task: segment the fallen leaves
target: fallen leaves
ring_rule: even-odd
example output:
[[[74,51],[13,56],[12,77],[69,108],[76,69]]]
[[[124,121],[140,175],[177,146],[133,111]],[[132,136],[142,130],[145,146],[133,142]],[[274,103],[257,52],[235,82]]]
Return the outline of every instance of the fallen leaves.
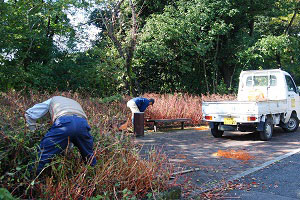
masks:
[[[254,159],[255,157],[250,155],[250,154],[243,150],[231,150],[227,151],[219,150],[217,152],[213,154],[213,156],[217,156],[222,157],[229,158],[233,159],[246,161]]]
[[[208,130],[210,128],[207,126],[202,126],[193,128],[195,130]]]
[[[128,118],[126,122],[119,127],[118,129],[121,131],[127,130],[128,127],[130,122],[130,118]]]

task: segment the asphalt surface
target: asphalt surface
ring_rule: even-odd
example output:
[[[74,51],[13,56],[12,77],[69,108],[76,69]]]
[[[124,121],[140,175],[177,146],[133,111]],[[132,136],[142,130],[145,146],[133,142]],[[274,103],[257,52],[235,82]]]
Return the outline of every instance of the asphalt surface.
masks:
[[[146,155],[153,148],[160,150],[168,156],[169,160],[174,166],[175,172],[181,172],[185,170],[189,170],[198,169],[196,171],[183,174],[177,181],[182,182],[187,182],[191,185],[190,189],[199,193],[216,187],[221,183],[223,183],[244,172],[262,165],[267,162],[277,158],[300,148],[300,129],[294,133],[286,133],[280,128],[275,128],[273,135],[272,140],[268,141],[261,141],[256,133],[225,132],[223,138],[215,138],[211,135],[209,130],[182,130],[167,132],[162,132],[146,134],[145,136],[136,138],[136,142],[142,146],[141,155]],[[238,151],[242,150],[250,155],[254,158],[246,161],[216,156],[214,155],[219,150],[227,151],[234,150]],[[231,198],[235,199],[240,197],[243,190],[236,190],[235,193],[229,193],[227,199]],[[290,168],[290,173],[300,173],[300,167],[293,162],[294,168]],[[250,195],[248,199],[254,199],[251,197],[251,190],[244,195]],[[272,183],[275,189],[279,188],[279,184]],[[260,196],[261,191],[257,191],[257,196]],[[295,195],[291,198],[298,198]],[[300,180],[298,176],[295,180]],[[281,193],[276,193],[273,195],[278,195]],[[273,178],[278,180],[278,177]],[[298,154],[290,157],[297,156]],[[283,172],[279,172],[283,175]],[[254,187],[258,186],[254,184]],[[296,162],[296,157],[294,162]]]
[[[300,152],[291,156],[253,173],[252,173],[233,182],[234,189],[226,194],[223,198],[230,199],[238,199],[236,198],[247,200],[253,199],[260,200],[271,200],[280,199],[284,200],[293,199],[300,199]]]

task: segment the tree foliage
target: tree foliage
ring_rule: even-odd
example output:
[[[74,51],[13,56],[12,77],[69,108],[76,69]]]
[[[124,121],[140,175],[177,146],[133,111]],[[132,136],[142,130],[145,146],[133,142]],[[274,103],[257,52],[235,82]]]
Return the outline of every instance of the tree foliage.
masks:
[[[113,0],[81,2],[73,0],[53,1],[41,1],[33,0],[19,1],[7,0],[0,3],[0,35],[2,39],[0,43],[0,90],[4,91],[11,88],[20,90],[25,87],[40,90],[64,90],[83,91],[98,96],[109,96],[121,93],[130,93],[135,95],[147,92],[174,92],[179,91],[199,94],[204,93],[222,93],[233,92],[236,88],[240,71],[250,69],[257,69],[282,68],[290,72],[299,82],[299,18],[299,0],[268,0],[264,1],[252,0],[188,0],[147,1],[141,0]],[[91,43],[91,47],[80,51],[75,50],[76,45],[80,42],[78,36],[83,29],[77,29],[71,24],[67,13],[71,10],[75,12],[78,7],[86,8],[91,24],[95,25],[100,31],[98,37]]]
[[[154,15],[148,20],[144,30],[141,45],[139,48],[139,55],[144,62],[140,63],[140,78],[146,81],[151,78],[151,83],[146,82],[144,87],[150,84],[150,88],[156,88],[153,90],[165,90],[163,91],[181,90],[197,92],[205,91],[206,86],[213,81],[217,74],[216,69],[217,65],[216,54],[218,54],[219,48],[220,37],[224,36],[233,28],[231,24],[225,21],[225,17],[232,17],[237,11],[226,1],[211,1],[206,1],[178,1],[175,6],[166,7],[163,14]],[[207,69],[210,64],[212,69]],[[203,76],[199,77],[199,75],[205,75],[203,80]],[[150,78],[147,77],[150,72]]]
[[[44,2],[27,0],[28,1],[12,1],[8,0],[1,3],[1,21],[0,36],[4,39],[0,41],[1,52],[1,56],[0,60],[3,67],[1,67],[1,73],[4,77],[1,81],[2,90],[3,89],[11,87],[16,88],[22,87],[21,81],[29,82],[34,81],[29,79],[31,73],[35,70],[36,66],[50,64],[53,58],[57,53],[57,48],[54,44],[54,39],[55,35],[65,36],[66,37],[74,35],[74,31],[70,25],[67,15],[62,11],[68,7],[64,7],[68,4],[64,1],[48,1]]]

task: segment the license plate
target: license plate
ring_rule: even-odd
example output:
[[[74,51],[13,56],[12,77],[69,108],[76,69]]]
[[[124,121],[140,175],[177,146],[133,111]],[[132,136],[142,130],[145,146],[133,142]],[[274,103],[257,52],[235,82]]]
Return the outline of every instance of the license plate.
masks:
[[[233,118],[224,118],[224,124],[229,125],[237,125],[237,123],[235,119]]]

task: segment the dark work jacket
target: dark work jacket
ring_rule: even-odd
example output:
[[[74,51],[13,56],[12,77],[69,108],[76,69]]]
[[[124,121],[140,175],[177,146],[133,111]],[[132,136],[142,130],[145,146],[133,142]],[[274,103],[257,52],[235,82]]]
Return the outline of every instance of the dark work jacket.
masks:
[[[144,112],[149,105],[149,101],[150,102],[147,98],[137,97],[132,99],[136,104],[140,111],[140,112]]]

